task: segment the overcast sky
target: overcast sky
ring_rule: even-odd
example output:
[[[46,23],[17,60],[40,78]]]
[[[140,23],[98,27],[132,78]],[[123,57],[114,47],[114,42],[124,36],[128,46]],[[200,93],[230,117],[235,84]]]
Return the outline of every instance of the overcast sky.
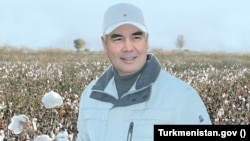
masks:
[[[87,48],[91,50],[102,50],[100,37],[102,33],[102,23],[104,11],[110,6],[119,2],[128,2],[136,5],[142,9],[148,29],[150,38],[150,48],[161,48],[167,50],[171,50],[176,49],[175,43],[178,35],[183,34],[185,41],[184,49],[199,51],[245,52],[250,52],[250,20],[249,16],[250,10],[250,0],[128,0],[124,1],[114,0],[28,0],[0,0],[0,45],[9,45],[19,47],[27,47],[35,49],[46,48],[57,48],[74,49],[73,39],[80,38],[85,40],[87,44]]]

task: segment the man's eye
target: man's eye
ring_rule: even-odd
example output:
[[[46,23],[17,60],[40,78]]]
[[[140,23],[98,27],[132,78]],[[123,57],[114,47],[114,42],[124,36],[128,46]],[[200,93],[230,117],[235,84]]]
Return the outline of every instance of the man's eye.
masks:
[[[139,40],[143,37],[142,36],[136,35],[137,36],[133,36],[132,39],[135,40]]]
[[[117,37],[112,39],[114,40],[112,41],[121,41],[122,39],[122,37]]]

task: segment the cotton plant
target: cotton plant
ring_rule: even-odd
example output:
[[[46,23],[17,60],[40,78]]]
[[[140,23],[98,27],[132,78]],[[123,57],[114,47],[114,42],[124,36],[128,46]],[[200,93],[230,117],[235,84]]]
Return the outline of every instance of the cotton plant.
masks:
[[[0,119],[3,118],[4,114],[5,113],[1,111],[2,109],[6,108],[6,107],[3,102],[1,104],[0,102]],[[0,139],[0,141],[1,141],[1,140]]]
[[[63,103],[63,98],[60,96],[61,95],[53,91],[51,91],[47,93],[43,96],[42,101],[42,102],[46,109],[51,109],[51,113],[56,109],[52,109],[55,108],[60,107]],[[58,133],[55,138],[56,140],[57,141],[68,141],[68,135],[67,130],[62,131],[58,132]],[[51,122],[53,122],[53,116],[51,116]],[[50,139],[54,140],[54,136],[53,138]],[[53,136],[55,135],[50,135]]]
[[[63,103],[63,98],[57,93],[53,91],[51,91],[47,93],[43,96],[42,101],[43,105],[47,108],[45,109],[50,109],[60,107]]]
[[[53,122],[54,118],[54,114],[52,113],[58,113],[56,109],[54,109],[60,107],[63,103],[63,99],[60,95],[60,94],[57,93],[52,90],[52,91],[49,92],[45,94],[44,95],[42,99],[42,102],[46,109],[49,109],[51,113],[51,125],[52,125],[54,121]]]
[[[12,117],[11,122],[8,127],[8,129],[12,130],[14,133],[15,134],[20,134],[26,127],[30,126],[30,122],[28,117],[25,115],[16,115]]]

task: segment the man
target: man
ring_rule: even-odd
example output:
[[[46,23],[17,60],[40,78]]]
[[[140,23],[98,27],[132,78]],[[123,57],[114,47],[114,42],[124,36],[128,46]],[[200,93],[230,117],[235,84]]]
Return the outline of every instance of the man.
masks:
[[[212,124],[205,106],[198,93],[189,85],[177,78],[169,74],[161,68],[159,62],[156,57],[152,54],[147,53],[149,42],[147,30],[141,10],[135,6],[124,3],[120,3],[109,8],[105,13],[104,17],[102,42],[105,51],[112,65],[96,80],[91,82],[82,93],[79,111],[78,122],[78,134],[77,141],[128,141],[153,140],[153,124]]]

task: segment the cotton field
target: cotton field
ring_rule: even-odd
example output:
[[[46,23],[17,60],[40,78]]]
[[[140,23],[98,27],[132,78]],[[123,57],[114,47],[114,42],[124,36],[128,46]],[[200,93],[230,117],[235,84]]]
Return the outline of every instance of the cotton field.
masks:
[[[77,133],[76,126],[79,102],[82,91],[91,80],[95,79],[110,65],[108,60],[104,54],[100,52],[87,52],[77,53],[73,51],[47,50],[35,51],[1,49],[0,56],[0,141],[6,140],[10,141],[13,140],[40,141],[44,140],[53,141],[74,141]],[[203,53],[181,52],[154,52],[165,70],[192,85],[200,94],[205,103],[213,123],[214,124],[250,124],[250,54]]]

